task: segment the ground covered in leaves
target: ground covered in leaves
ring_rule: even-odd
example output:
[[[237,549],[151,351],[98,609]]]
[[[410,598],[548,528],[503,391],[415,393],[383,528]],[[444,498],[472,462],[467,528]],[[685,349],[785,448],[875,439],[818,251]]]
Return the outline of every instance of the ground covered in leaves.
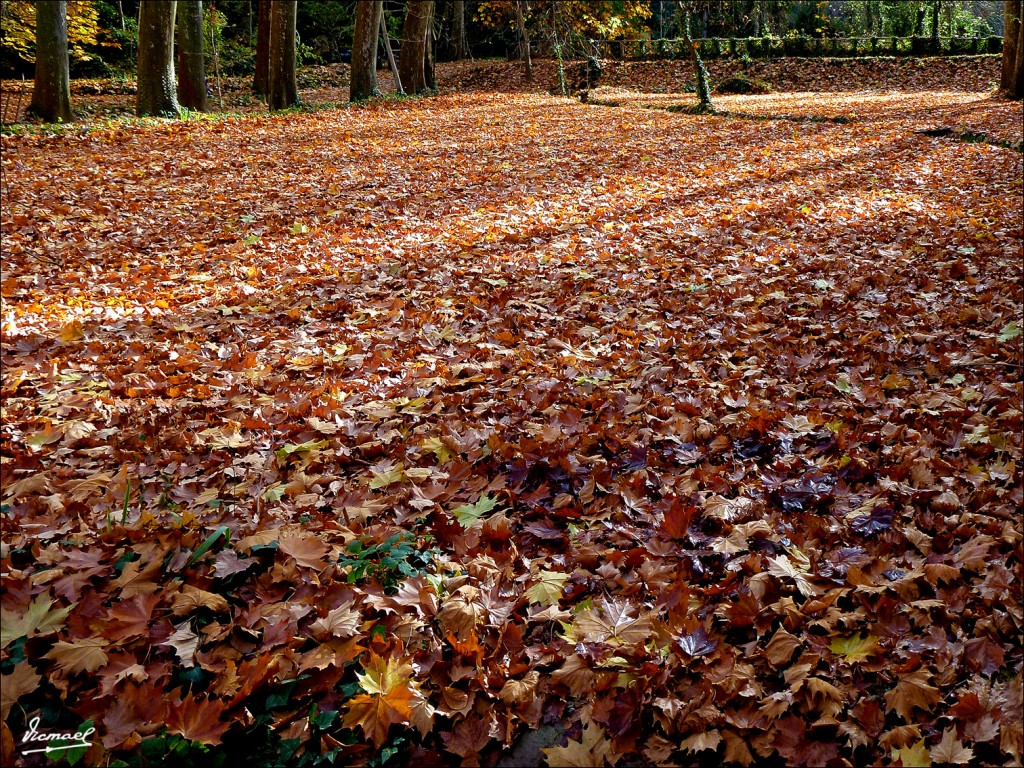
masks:
[[[90,721],[97,731],[86,762],[140,765],[246,759],[256,765],[354,764],[744,765],[1020,765],[1022,749],[1021,556],[1022,154],[1006,147],[919,134],[923,118],[893,98],[874,121],[757,120],[588,104],[536,94],[473,93],[307,114],[135,125],[3,138],[2,619],[2,758],[29,764],[21,739],[32,718],[65,731]],[[737,113],[764,97],[735,97]]]

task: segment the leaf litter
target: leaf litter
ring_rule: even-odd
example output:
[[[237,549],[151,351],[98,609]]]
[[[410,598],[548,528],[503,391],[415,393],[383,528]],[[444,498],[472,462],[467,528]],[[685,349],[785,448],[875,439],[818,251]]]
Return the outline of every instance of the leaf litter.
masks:
[[[991,145],[931,142],[907,131],[898,114],[870,125],[742,120],[572,105],[542,96],[465,94],[332,112],[100,130],[61,137],[4,137],[3,420],[2,428],[5,730],[55,702],[98,725],[96,755],[131,752],[160,730],[237,751],[265,742],[354,763],[403,746],[406,762],[491,761],[528,731],[557,724],[560,740],[543,747],[548,764],[685,763],[712,755],[742,765],[775,758],[794,765],[1021,761],[1021,356],[1021,154]]]

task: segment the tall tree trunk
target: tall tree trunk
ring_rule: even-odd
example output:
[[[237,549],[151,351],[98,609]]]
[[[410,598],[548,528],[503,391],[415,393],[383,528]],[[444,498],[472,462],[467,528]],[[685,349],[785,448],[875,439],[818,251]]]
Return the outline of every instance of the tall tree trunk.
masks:
[[[1000,89],[1008,95],[1012,95],[1015,75],[1018,43],[1020,38],[1022,22],[1022,0],[1004,0],[1004,29]]]
[[[1018,25],[1018,30],[1016,48],[1016,59],[1013,84],[1011,91],[1011,96],[1015,99],[1020,99],[1024,98],[1024,19]],[[1018,6],[1018,19],[1024,18],[1024,8]]]
[[[376,63],[380,24],[383,11],[383,0],[374,0],[370,2],[358,2],[356,8],[350,79],[350,101],[360,101],[379,94],[376,75]]]
[[[74,118],[70,101],[66,4],[65,0],[36,0],[36,63],[33,95],[29,110],[46,122],[71,122]]]
[[[271,5],[273,0],[257,0],[257,35],[255,55],[253,89],[254,95],[265,98],[269,93],[270,32]]]
[[[516,18],[522,52],[522,57],[524,61],[525,71],[527,81],[533,82],[533,74],[529,35],[525,22],[524,11],[523,6],[525,0],[516,0],[515,8],[516,10]]]
[[[402,41],[399,58],[399,74],[406,91],[411,94],[419,93],[428,89],[425,70],[426,52],[426,37],[431,18],[434,0],[409,0],[407,13],[403,24]]]
[[[136,111],[139,116],[153,115],[174,116],[179,115],[174,62],[174,38],[176,7],[176,0],[141,0],[139,12],[139,37],[137,103]]]
[[[435,55],[436,43],[434,31],[434,9],[437,3],[433,3],[431,9],[431,14],[427,26],[424,43],[424,78],[427,89],[436,89],[435,62]]]
[[[380,16],[380,35],[385,51],[389,67],[395,81],[396,92],[404,97],[405,94],[389,37],[386,23],[383,14]]]
[[[698,110],[702,112],[714,112],[714,107],[711,100],[709,79],[707,70],[702,60],[698,46],[691,37],[690,30],[691,10],[689,5],[683,0],[679,0],[679,7],[681,11],[681,25],[685,44],[689,50],[695,67],[696,90],[699,101]]]
[[[940,20],[941,0],[933,0],[932,9],[932,28],[931,32],[933,51],[936,54],[940,53]]]
[[[457,61],[463,60],[469,57],[469,51],[465,20],[465,0],[452,0],[451,52],[451,59]]]
[[[182,107],[201,112],[209,112],[207,99],[203,33],[203,13],[202,0],[179,0],[180,6],[177,14],[179,87],[179,101]]]
[[[296,75],[296,40],[297,0],[274,0],[271,6],[268,107],[273,111],[286,109],[298,104],[298,93]]]

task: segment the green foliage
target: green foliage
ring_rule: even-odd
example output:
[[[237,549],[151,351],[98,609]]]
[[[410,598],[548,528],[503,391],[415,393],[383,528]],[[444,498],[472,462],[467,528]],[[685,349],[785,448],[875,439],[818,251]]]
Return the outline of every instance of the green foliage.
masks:
[[[186,739],[180,735],[165,733],[143,740],[137,752],[126,760],[116,760],[111,763],[112,768],[147,768],[166,765],[173,765],[185,768],[198,768],[202,767],[219,768],[227,763],[227,754],[225,750]]]
[[[380,543],[371,543],[372,539],[359,539],[350,543],[346,549],[349,554],[339,557],[339,565],[350,568],[347,579],[348,583],[361,583],[367,581],[376,581],[388,591],[394,591],[401,581],[419,574],[425,574],[431,565],[435,554],[434,550],[421,550],[417,548],[417,540],[415,536],[405,533],[393,535]]]

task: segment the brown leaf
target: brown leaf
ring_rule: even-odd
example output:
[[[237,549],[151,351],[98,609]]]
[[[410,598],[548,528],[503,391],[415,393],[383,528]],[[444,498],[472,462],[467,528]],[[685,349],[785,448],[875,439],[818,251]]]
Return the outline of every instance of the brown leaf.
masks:
[[[54,646],[44,657],[55,661],[57,668],[66,673],[71,674],[82,672],[92,673],[106,665],[108,658],[105,649],[109,643],[99,638],[81,638],[73,642],[58,641]]]
[[[886,709],[890,712],[895,710],[906,722],[913,722],[912,712],[915,708],[928,711],[942,698],[939,690],[929,684],[931,677],[925,669],[921,669],[900,678],[895,688],[885,694]]]

